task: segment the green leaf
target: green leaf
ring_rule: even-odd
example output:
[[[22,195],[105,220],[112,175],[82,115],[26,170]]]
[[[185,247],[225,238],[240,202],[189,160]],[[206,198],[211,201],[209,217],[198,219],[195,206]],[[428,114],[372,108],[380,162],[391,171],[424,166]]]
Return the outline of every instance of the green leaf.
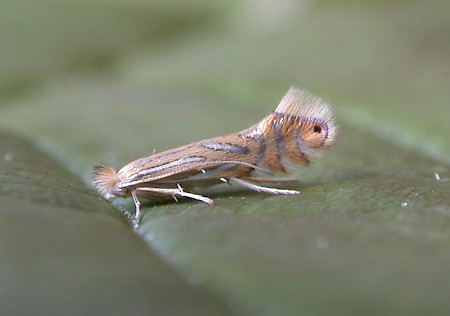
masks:
[[[0,252],[2,256],[0,264],[0,314],[5,315],[48,315],[52,314],[77,315],[122,315],[126,314],[141,315],[155,314],[164,315],[173,314],[196,315],[200,313],[230,315],[230,310],[212,296],[191,286],[151,251],[133,232],[119,213],[51,158],[35,149],[29,144],[4,132],[0,132]]]
[[[93,306],[93,314],[111,310],[134,315],[151,307],[156,314],[183,313],[226,314],[231,311],[264,315],[421,315],[425,314],[446,315],[450,306],[450,279],[446,276],[450,262],[450,176],[448,60],[448,3],[444,1],[375,4],[348,2],[333,4],[319,1],[312,3],[230,3],[221,7],[195,1],[184,16],[182,8],[135,1],[130,4],[118,1],[105,14],[100,0],[81,5],[69,20],[59,19],[47,34],[69,29],[87,11],[92,35],[81,31],[73,45],[78,50],[68,50],[70,40],[57,37],[55,49],[38,47],[39,39],[24,40],[36,53],[35,63],[23,72],[39,75],[31,82],[46,82],[29,94],[0,99],[0,123],[9,133],[2,134],[0,187],[2,206],[0,225],[2,260],[0,264],[1,294],[8,312],[21,305],[24,311],[32,310],[36,298],[44,312],[62,309],[85,314],[84,306]],[[191,201],[153,205],[145,202],[142,222],[135,235],[118,212],[88,188],[92,167],[101,161],[119,168],[132,160],[182,144],[247,128],[273,109],[290,84],[307,88],[331,103],[340,126],[339,139],[323,159],[294,175],[300,179],[300,196],[274,196],[239,190],[216,189],[209,196],[217,202],[215,208]],[[91,72],[70,73],[67,66],[75,58],[94,58],[98,51],[112,55],[115,62],[100,69],[87,64]],[[135,210],[131,200],[115,199],[111,204],[128,215]],[[149,23],[175,27],[162,36]],[[39,67],[42,54],[48,56],[49,69]],[[29,139],[46,153],[39,153],[21,138]],[[192,21],[194,27],[183,33],[184,19]],[[12,54],[3,64],[23,63]],[[9,73],[22,74],[13,67],[0,78],[6,81]],[[109,34],[109,29],[123,32],[124,36]],[[204,19],[195,24],[197,10]],[[20,12],[34,12],[21,7]]]

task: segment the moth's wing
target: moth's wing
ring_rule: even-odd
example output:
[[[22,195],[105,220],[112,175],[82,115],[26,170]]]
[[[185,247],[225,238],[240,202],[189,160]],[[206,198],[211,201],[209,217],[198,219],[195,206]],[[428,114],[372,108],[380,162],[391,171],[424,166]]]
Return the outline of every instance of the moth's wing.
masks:
[[[257,170],[269,175],[273,174],[263,168],[247,163],[239,161],[211,161],[209,162],[201,162],[196,164],[192,164],[188,167],[180,168],[164,173],[156,175],[151,174],[143,176],[138,179],[134,179],[129,181],[122,181],[121,186],[125,188],[130,187],[147,186],[151,183],[158,186],[162,186],[169,183],[175,183],[191,181],[191,182],[198,181],[200,182],[208,180],[217,179],[230,176],[237,177],[241,175],[242,169],[246,169],[250,172]],[[238,170],[239,166],[241,170]]]

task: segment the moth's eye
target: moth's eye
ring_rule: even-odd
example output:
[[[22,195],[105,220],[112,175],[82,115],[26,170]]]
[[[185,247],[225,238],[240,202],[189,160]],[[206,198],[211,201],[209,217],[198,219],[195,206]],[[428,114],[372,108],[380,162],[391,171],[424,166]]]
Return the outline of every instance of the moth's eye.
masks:
[[[321,133],[322,131],[322,127],[318,125],[315,125],[314,128],[314,133]]]

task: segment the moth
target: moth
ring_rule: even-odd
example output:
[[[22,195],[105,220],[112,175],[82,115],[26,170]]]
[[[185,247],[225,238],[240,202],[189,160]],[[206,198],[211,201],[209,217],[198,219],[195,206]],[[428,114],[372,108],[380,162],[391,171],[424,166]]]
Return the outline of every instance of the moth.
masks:
[[[214,201],[195,192],[195,188],[224,183],[238,185],[259,192],[287,195],[300,194],[295,190],[274,188],[266,185],[272,183],[297,182],[296,179],[274,177],[278,174],[285,174],[303,166],[308,166],[311,160],[318,158],[335,141],[338,131],[332,111],[327,103],[305,91],[293,87],[284,96],[275,110],[258,123],[240,132],[199,141],[135,160],[125,166],[118,171],[106,165],[96,165],[93,175],[93,185],[105,198],[118,197],[132,197],[136,209],[134,221],[139,222],[141,215],[139,197],[157,201],[168,199],[189,198],[213,205]]]

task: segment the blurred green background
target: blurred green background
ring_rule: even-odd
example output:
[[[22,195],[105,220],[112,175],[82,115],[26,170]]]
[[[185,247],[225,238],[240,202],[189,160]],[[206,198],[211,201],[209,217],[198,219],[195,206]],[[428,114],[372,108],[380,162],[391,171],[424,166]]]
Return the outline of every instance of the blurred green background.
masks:
[[[81,0],[5,0],[0,3],[0,315],[353,315],[447,315],[450,308],[450,123],[450,17],[449,1],[343,1],[245,0],[241,1]],[[115,208],[90,189],[90,174],[94,165],[102,161],[119,168],[133,159],[189,142],[244,129],[270,112],[291,85],[306,88],[332,104],[341,131],[337,142],[323,159],[295,175],[301,180],[299,196],[272,196],[239,191],[214,195],[215,208],[191,201],[158,205],[145,204],[142,224],[134,231],[123,215],[134,211],[131,200],[113,201]]]

